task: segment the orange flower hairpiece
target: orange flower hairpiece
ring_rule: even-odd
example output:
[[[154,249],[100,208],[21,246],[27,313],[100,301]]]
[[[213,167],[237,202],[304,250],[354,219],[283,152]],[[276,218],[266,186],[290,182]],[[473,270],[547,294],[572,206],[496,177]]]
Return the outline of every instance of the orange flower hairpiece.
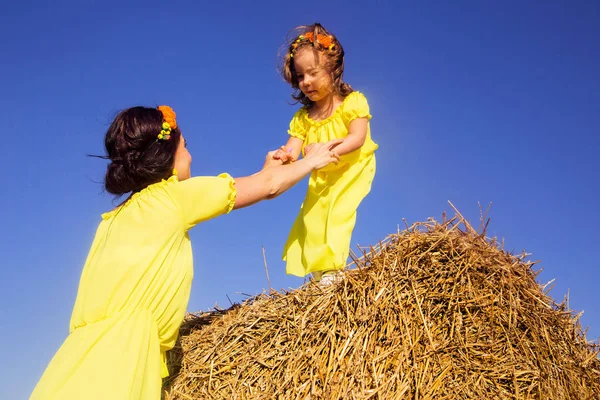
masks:
[[[158,140],[169,140],[171,136],[171,130],[177,128],[176,118],[176,114],[170,106],[163,105],[158,107],[158,110],[163,114],[163,120],[162,129],[158,135]]]
[[[333,37],[328,35],[318,34],[317,37],[317,42],[318,42],[324,47],[330,49],[332,48]],[[314,43],[314,33],[312,32],[308,32],[304,35],[306,39],[313,43]]]
[[[292,45],[292,50],[290,53],[290,57],[292,57],[295,50],[302,41],[308,40],[314,46],[315,41],[314,38],[314,33],[309,31],[302,35],[300,35]],[[333,42],[333,36],[318,34],[316,41],[320,44],[325,48],[331,50],[336,46]]]

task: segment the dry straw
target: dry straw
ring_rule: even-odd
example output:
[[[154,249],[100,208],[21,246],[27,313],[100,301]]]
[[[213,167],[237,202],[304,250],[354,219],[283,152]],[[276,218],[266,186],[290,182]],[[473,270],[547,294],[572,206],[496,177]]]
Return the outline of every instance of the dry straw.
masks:
[[[345,272],[340,282],[326,288],[310,282],[296,290],[259,295],[229,309],[190,315],[181,329],[180,343],[169,355],[171,378],[165,382],[165,399],[550,399],[600,399],[600,372],[599,345],[587,342],[577,317],[564,304],[556,304],[536,281],[536,274],[525,254],[516,256],[503,251],[496,240],[476,232],[458,212],[456,218],[440,223],[432,220],[414,225],[394,235],[353,263],[358,267]]]

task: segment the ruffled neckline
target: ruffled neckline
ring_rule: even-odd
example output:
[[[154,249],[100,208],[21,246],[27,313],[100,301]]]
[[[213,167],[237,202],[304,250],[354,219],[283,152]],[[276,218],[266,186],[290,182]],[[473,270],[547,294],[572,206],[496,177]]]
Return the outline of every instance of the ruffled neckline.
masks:
[[[177,175],[175,174],[168,178],[169,179],[164,179],[159,182],[150,185],[140,191],[133,194],[122,204],[110,211],[106,212],[101,215],[103,220],[107,220],[114,216],[119,212],[130,204],[134,201],[140,198],[139,197],[151,192],[158,187],[163,186],[170,182],[179,182]]]
[[[345,104],[348,99],[356,93],[359,93],[356,91],[354,91],[345,97],[340,105],[336,107],[336,108],[330,116],[322,120],[315,120],[310,117],[308,113],[308,109],[306,107],[302,108],[303,114],[304,119],[309,122],[313,126],[321,126],[328,123],[335,118],[338,114],[342,112]]]

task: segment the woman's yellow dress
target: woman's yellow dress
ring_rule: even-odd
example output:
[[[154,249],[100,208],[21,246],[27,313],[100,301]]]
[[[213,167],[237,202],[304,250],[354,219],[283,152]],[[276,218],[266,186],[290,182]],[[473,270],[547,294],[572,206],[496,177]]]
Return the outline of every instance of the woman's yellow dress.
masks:
[[[365,141],[362,147],[341,157],[338,164],[332,164],[311,174],[305,199],[289,235],[282,257],[286,262],[286,273],[302,277],[313,272],[344,269],[348,257],[351,238],[356,220],[357,208],[370,190],[376,169],[375,151],[379,147],[371,138],[369,122]],[[363,94],[355,91],[349,94],[329,118],[319,121],[311,120],[305,107],[301,108],[294,116],[290,124],[289,135],[303,140],[303,155],[305,146],[312,143],[323,142],[347,136],[350,122],[357,118],[366,118],[370,121],[371,117],[368,102]]]
[[[234,205],[236,193],[233,180],[227,173],[216,177],[197,177],[179,182],[175,176],[149,187],[134,195],[123,206],[103,215],[83,270],[70,325],[70,334],[55,355],[32,393],[31,399],[100,400],[160,399],[162,378],[168,375],[164,353],[174,346],[188,303],[193,275],[192,248],[187,231],[201,222],[229,212]]]

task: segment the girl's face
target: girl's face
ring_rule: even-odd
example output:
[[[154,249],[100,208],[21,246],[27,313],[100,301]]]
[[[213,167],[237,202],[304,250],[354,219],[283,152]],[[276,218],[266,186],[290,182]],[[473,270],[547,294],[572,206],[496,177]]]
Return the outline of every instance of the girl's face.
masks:
[[[191,155],[186,147],[186,142],[184,137],[182,133],[175,155],[174,168],[177,172],[177,178],[181,181],[191,178],[191,168],[190,170],[192,159]]]
[[[333,82],[330,71],[328,69],[326,63],[327,59],[322,53],[311,48],[304,47],[298,50],[294,55],[293,61],[298,80],[298,84],[301,91],[313,102],[317,102],[325,98],[333,93]]]

